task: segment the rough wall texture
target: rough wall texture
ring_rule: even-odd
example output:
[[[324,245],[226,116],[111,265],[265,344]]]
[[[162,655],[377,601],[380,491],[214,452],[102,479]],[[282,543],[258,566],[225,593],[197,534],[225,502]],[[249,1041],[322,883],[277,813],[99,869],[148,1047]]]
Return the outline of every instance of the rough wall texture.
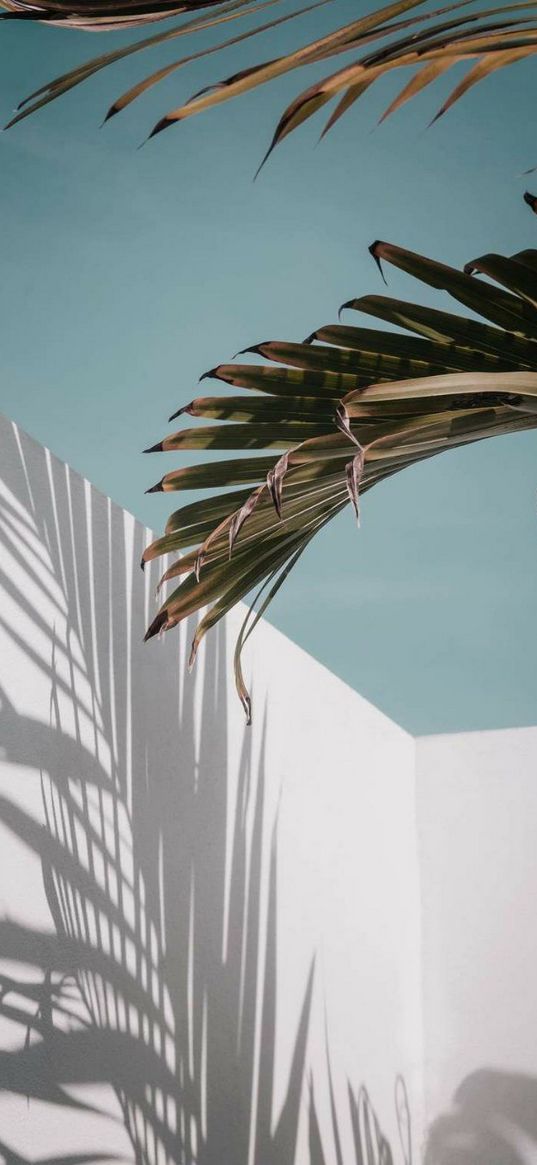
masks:
[[[421,923],[416,840],[415,743],[406,733],[264,623],[246,661],[254,686],[254,725],[248,730],[230,684],[229,656],[237,626],[233,620],[206,645],[193,676],[186,673],[185,652],[193,628],[144,647],[141,634],[154,603],[155,576],[138,565],[148,532],[6,420],[0,426],[0,1152],[10,1164],[125,1160],[209,1165],[360,1165],[374,1143],[374,1160],[387,1161],[384,1135],[399,1163],[409,1157],[406,1085],[417,1151],[422,1139]]]

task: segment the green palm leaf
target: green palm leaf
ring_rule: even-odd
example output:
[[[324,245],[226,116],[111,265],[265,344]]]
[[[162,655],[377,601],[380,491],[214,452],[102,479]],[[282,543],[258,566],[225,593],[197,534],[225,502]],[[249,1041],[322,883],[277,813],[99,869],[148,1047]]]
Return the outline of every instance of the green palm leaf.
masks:
[[[213,425],[195,425],[165,438],[147,452],[187,449],[236,449],[241,456],[170,471],[152,490],[173,490],[240,486],[174,512],[164,535],[145,550],[143,562],[165,554],[187,550],[166,570],[161,583],[182,579],[167,596],[147,632],[146,639],[208,606],[193,641],[192,662],[203,635],[240,600],[260,586],[264,594],[263,611],[312,537],[349,503],[358,517],[360,496],[392,474],[441,452],[490,437],[537,427],[537,251],[526,251],[508,258],[493,254],[476,259],[462,272],[401,248],[377,241],[370,250],[378,263],[391,263],[428,285],[439,288],[483,317],[487,322],[386,297],[370,296],[348,302],[346,308],[398,326],[406,333],[333,323],[316,331],[302,345],[270,340],[247,350],[269,363],[220,365],[204,376],[247,390],[241,395],[197,398],[176,412],[221,421]],[[247,711],[250,705],[240,666],[240,648],[253,627],[248,618],[239,639],[235,664],[237,687]],[[475,277],[481,272],[495,283]]]
[[[153,128],[150,137],[179,122],[308,65],[350,55],[351,59],[300,93],[282,114],[264,160],[278,143],[330,101],[336,102],[323,132],[327,131],[379,78],[396,69],[410,70],[412,74],[381,117],[382,121],[455,65],[464,63],[469,69],[436,114],[435,121],[471,88],[492,73],[537,53],[537,0],[523,0],[475,10],[472,0],[460,0],[433,11],[424,10],[425,0],[396,0],[278,57],[254,62],[251,66],[217,81],[162,117]],[[173,16],[199,14],[140,40],[98,56],[46,84],[24,99],[10,122],[10,127],[102,70],[133,54],[233,21],[254,18],[253,26],[153,70],[115,100],[104,119],[112,118],[162,80],[193,61],[267,32],[286,22],[293,21],[335,0],[314,0],[267,20],[258,20],[260,14],[281,0],[154,0],[72,0],[1,0],[1,19],[26,19],[85,29],[104,30],[142,26]]]

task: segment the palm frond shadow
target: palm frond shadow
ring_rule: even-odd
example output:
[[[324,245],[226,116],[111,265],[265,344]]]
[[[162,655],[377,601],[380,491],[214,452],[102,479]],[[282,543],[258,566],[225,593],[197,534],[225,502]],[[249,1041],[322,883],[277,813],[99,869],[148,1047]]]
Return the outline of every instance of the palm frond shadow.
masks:
[[[0,1153],[6,1165],[89,1165],[110,1159],[109,1155],[91,1152],[41,1158],[32,1158],[17,1153],[4,1141],[0,1138]]]
[[[350,1081],[346,1081],[352,1138],[353,1157],[348,1160],[348,1165],[370,1165],[393,1165],[394,1157],[390,1144],[384,1133],[368,1092],[363,1084],[356,1092]],[[310,1078],[308,1136],[310,1165],[328,1165],[333,1160],[335,1165],[344,1165],[346,1160],[343,1149],[329,1049],[327,1039],[326,1048],[326,1066],[330,1103],[332,1155],[328,1150],[321,1130],[317,1109],[314,1082]],[[394,1099],[403,1165],[412,1165],[411,1118],[407,1090],[403,1077],[397,1076]]]
[[[268,850],[262,741],[257,759],[251,735],[245,734],[236,790],[231,789],[227,767],[225,655],[223,636],[207,652],[198,715],[195,682],[184,679],[181,660],[163,644],[152,667],[141,641],[151,583],[137,569],[145,535],[66,468],[17,444],[11,427],[2,422],[5,488],[0,509],[2,584],[9,598],[0,615],[1,629],[50,691],[49,724],[20,712],[6,691],[0,694],[0,737],[4,761],[17,767],[21,782],[36,781],[42,807],[39,821],[15,795],[0,796],[0,823],[39,863],[54,929],[39,931],[15,919],[0,919],[0,950],[10,969],[0,978],[0,1013],[21,1031],[16,1049],[0,1048],[0,1088],[69,1109],[91,1107],[82,1094],[85,1084],[107,1084],[115,1090],[137,1162],[247,1163],[252,1148],[262,1165],[294,1163],[303,1090],[313,986],[313,965],[304,990],[283,1106],[273,1126],[275,1069],[277,864],[276,822]],[[37,613],[33,592],[38,586],[48,615]],[[6,1161],[27,1165],[6,1146]],[[91,1160],[102,1157],[103,1145],[96,1145]]]
[[[463,1080],[454,1096],[452,1109],[434,1120],[429,1132],[424,1159],[425,1165],[525,1165],[536,1158],[537,1150],[537,1078],[526,1074],[485,1068],[474,1072]]]

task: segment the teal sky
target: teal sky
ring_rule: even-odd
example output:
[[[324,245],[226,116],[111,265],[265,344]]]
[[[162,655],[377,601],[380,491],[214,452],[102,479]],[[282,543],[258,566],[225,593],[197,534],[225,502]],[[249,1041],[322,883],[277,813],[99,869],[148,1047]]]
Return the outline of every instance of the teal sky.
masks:
[[[1,137],[1,407],[10,417],[153,528],[160,531],[177,496],[144,495],[144,490],[179,461],[176,455],[142,456],[140,450],[165,435],[168,415],[195,394],[199,374],[247,345],[268,338],[301,339],[317,326],[334,321],[340,302],[383,288],[366,246],[378,236],[458,265],[490,249],[508,253],[537,244],[537,221],[523,204],[524,170],[537,163],[537,139],[533,109],[536,61],[520,64],[486,81],[430,130],[426,124],[455,80],[444,80],[378,129],[375,122],[404,77],[387,79],[346,116],[320,146],[315,146],[322,121],[307,124],[278,149],[254,185],[251,179],[285,103],[307,82],[303,72],[169,130],[137,151],[156,119],[204,85],[350,18],[363,5],[338,0],[326,10],[230,52],[178,73],[101,130],[98,125],[113,98],[157,65],[180,55],[172,46],[133,59],[103,73]],[[364,499],[360,531],[347,511],[314,542],[271,608],[270,621],[406,727],[420,733],[537,723],[537,456],[537,434],[523,434],[444,455],[379,487]],[[5,122],[21,97],[71,66],[128,37],[86,34],[13,23],[0,26],[0,118]],[[393,272],[389,292],[440,302],[403,275]]]

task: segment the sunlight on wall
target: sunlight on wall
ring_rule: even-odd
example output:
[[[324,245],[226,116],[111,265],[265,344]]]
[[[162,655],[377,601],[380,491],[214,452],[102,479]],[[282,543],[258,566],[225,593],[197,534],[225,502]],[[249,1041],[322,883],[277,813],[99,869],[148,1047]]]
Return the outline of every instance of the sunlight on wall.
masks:
[[[403,1165],[410,1160],[409,1103],[416,1146],[421,1140],[420,914],[415,840],[414,743],[411,737],[264,623],[245,662],[254,684],[254,726],[248,730],[229,682],[236,618],[206,644],[193,677],[184,666],[192,627],[144,647],[142,632],[154,607],[155,574],[138,566],[149,532],[5,420],[2,425],[0,662],[1,981],[0,1014],[0,1141],[11,1162],[110,1160],[117,1156],[154,1165],[199,1162],[205,1165],[324,1165],[360,1162],[369,1145],[380,1165],[389,1151]]]

